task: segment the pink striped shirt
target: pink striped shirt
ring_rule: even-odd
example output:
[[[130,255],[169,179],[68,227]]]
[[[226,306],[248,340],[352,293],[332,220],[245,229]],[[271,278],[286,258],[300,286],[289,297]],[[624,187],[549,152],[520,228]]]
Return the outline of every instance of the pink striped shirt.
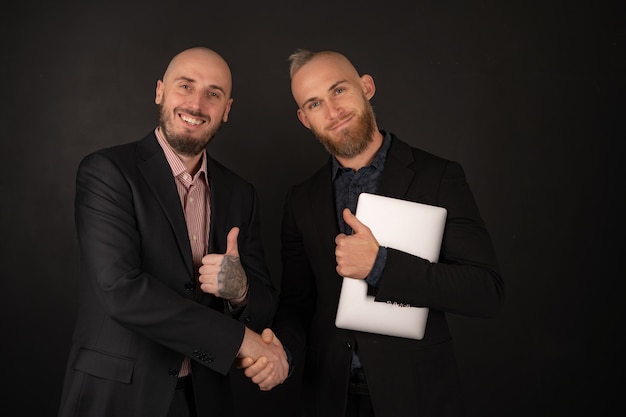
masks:
[[[200,168],[193,177],[187,171],[182,161],[163,136],[159,126],[155,130],[155,134],[168,162],[173,174],[186,221],[189,239],[192,251],[194,267],[196,274],[196,296],[201,292],[197,281],[202,260],[207,251],[210,222],[210,191],[207,172],[206,150],[203,154]],[[178,377],[187,376],[191,371],[189,358],[185,357]]]

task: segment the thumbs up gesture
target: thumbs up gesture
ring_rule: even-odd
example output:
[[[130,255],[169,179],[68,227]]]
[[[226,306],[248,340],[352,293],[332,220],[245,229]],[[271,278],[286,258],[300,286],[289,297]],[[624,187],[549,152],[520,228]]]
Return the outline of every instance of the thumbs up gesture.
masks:
[[[227,237],[227,246],[226,253],[222,254],[211,254],[205,255],[202,259],[202,265],[199,270],[200,276],[199,275],[200,287],[204,293],[210,293],[235,303],[240,303],[244,301],[247,295],[248,285],[247,277],[240,261],[237,240],[239,232],[239,227],[233,227]]]
[[[338,234],[335,240],[336,246],[335,253],[337,265],[336,270],[341,276],[359,279],[365,279],[369,274],[374,264],[379,248],[379,244],[368,227],[362,223],[351,213],[349,209],[345,208],[342,214],[345,221],[353,230],[353,235]]]

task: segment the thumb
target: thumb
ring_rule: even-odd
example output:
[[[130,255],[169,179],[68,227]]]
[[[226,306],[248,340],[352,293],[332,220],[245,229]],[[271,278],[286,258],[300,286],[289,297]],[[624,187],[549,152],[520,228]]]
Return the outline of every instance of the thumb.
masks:
[[[238,240],[239,228],[237,227],[233,227],[227,236],[227,243],[226,254],[229,255],[235,256],[239,256],[237,238]]]
[[[264,343],[269,344],[272,342],[274,338],[274,334],[272,330],[268,328],[267,328],[265,329],[264,329],[261,335],[262,339]]]
[[[351,212],[348,208],[344,208],[343,213],[342,212],[345,223],[352,228],[354,234],[358,233],[364,230],[367,226],[366,226],[353,214]]]

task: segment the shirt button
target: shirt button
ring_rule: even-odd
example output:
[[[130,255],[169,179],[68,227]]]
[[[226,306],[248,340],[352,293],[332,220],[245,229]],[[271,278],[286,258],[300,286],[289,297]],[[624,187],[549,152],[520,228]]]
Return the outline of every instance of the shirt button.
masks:
[[[350,342],[346,342],[345,347],[346,345],[347,350],[351,350],[352,348],[352,346]]]

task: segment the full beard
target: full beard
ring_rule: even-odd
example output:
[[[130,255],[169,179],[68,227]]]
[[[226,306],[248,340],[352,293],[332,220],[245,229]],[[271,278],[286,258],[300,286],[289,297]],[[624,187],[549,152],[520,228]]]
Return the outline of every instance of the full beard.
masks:
[[[338,132],[338,138],[334,139],[314,129],[311,130],[317,138],[323,145],[329,153],[337,157],[348,159],[354,158],[366,149],[369,144],[373,141],[373,136],[375,129],[375,118],[373,109],[369,101],[366,101],[366,106],[362,115],[358,117],[357,123],[353,129],[346,128]]]
[[[175,133],[171,119],[176,112],[176,109],[173,111],[166,109],[161,105],[159,105],[159,112],[160,118],[159,125],[164,137],[172,148],[180,155],[191,157],[198,155],[203,152],[210,141],[218,132],[221,128],[221,121],[218,123],[204,135],[198,138],[183,132],[179,133]],[[196,112],[185,110],[186,113],[196,117],[202,117],[211,120],[207,116]]]

